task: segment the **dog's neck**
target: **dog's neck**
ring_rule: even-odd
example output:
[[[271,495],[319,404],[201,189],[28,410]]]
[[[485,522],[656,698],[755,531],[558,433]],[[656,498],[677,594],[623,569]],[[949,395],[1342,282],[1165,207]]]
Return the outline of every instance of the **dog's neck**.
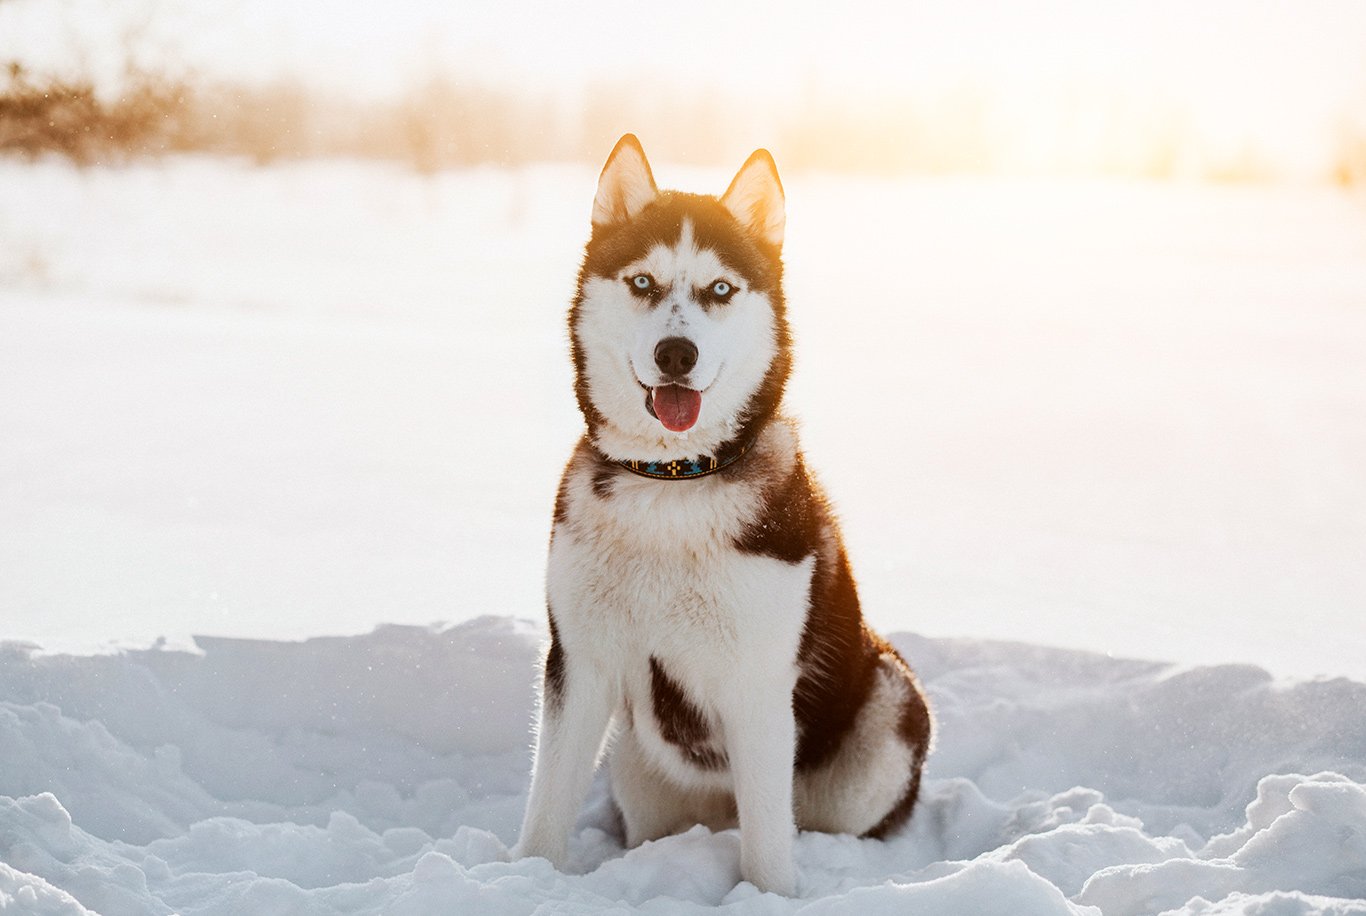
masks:
[[[711,455],[660,461],[644,461],[636,459],[616,460],[613,462],[639,476],[661,480],[685,480],[705,477],[729,467],[743,458],[753,446],[754,438],[742,440],[732,440],[725,443]]]

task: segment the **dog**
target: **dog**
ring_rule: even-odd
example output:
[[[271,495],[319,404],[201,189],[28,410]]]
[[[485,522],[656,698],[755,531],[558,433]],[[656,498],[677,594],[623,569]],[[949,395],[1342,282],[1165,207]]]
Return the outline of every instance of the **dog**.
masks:
[[[931,738],[931,712],[912,672],[896,650],[864,624],[851,570],[831,508],[805,466],[794,425],[779,412],[793,357],[782,286],[785,197],[773,158],[765,149],[752,153],[721,198],[658,189],[641,144],[629,133],[618,142],[601,172],[569,326],[577,399],[587,427],[564,471],[554,510],[547,574],[549,641],[541,681],[540,717],[528,805],[514,857],[540,856],[563,868],[570,833],[600,757],[610,747],[610,785],[629,847],[701,824],[720,830],[739,825],[741,876],[762,890],[790,896],[797,890],[793,845],[797,828],[882,838],[911,816]]]

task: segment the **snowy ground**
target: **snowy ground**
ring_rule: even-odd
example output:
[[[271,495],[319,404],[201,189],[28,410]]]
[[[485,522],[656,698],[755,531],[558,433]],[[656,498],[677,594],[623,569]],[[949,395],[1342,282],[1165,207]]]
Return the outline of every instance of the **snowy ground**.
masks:
[[[113,171],[0,162],[0,643],[0,881],[0,912],[80,912],[70,896],[100,913],[514,913],[630,910],[673,913],[722,903],[741,913],[813,912],[1366,914],[1366,246],[1366,207],[1331,190],[789,178],[789,289],[800,356],[791,394],[811,458],[838,502],[870,617],[899,642],[926,680],[942,725],[923,805],[907,831],[885,844],[809,834],[801,838],[802,900],[785,902],[737,884],[735,835],[694,833],[623,853],[601,788],[586,809],[572,876],[502,859],[523,806],[536,652],[544,549],[554,483],[577,429],[561,322],[586,225],[592,170],[552,167],[420,177],[382,167],[333,162],[267,168],[191,159]],[[662,167],[663,182],[720,190],[729,176]]]
[[[987,641],[898,637],[898,645],[918,665],[932,696],[941,729],[921,807],[906,830],[885,843],[812,833],[800,837],[801,900],[770,897],[739,881],[737,835],[697,830],[628,851],[621,849],[601,779],[582,820],[569,875],[556,873],[542,860],[505,863],[523,806],[538,629],[506,618],[484,618],[447,629],[387,626],[368,636],[319,638],[297,643],[205,638],[200,655],[155,649],[105,657],[0,655],[0,912],[83,913],[71,898],[102,914],[381,913],[688,913],[716,905],[736,914],[830,913],[1123,914],[1366,914],[1366,685],[1344,680],[1280,684],[1253,667],[1184,668]]]

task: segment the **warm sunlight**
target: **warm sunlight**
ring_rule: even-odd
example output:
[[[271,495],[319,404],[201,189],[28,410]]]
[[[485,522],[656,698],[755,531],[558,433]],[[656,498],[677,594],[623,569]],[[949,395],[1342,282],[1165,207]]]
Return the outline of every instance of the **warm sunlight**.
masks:
[[[130,4],[112,29],[107,5],[89,0],[8,0],[0,4],[0,60],[14,58],[37,70],[78,68],[110,84],[130,65],[213,83],[300,84],[331,100],[412,98],[429,122],[480,110],[465,102],[443,107],[420,91],[437,83],[494,94],[492,119],[507,122],[484,154],[508,159],[583,157],[626,129],[653,136],[668,159],[725,161],[757,145],[775,146],[791,165],[892,171],[1093,174],[1245,180],[1333,177],[1355,165],[1366,123],[1366,8],[1349,0],[1318,0],[1297,4],[1210,2],[1093,3],[1061,0],[1039,4],[886,2],[738,4],[706,0],[681,9],[606,0],[569,4],[450,3],[398,0],[375,17],[371,7],[248,0]],[[313,135],[336,129],[317,115]],[[440,146],[447,128],[427,127]]]

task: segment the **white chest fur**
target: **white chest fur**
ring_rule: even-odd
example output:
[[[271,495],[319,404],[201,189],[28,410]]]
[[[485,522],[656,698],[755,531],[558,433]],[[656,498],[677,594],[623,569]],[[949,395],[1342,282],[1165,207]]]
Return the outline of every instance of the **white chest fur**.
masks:
[[[617,700],[648,711],[650,658],[656,658],[704,713],[715,713],[746,686],[789,695],[797,674],[796,655],[806,616],[813,559],[794,564],[739,550],[734,544],[755,510],[760,496],[753,487],[717,479],[663,482],[618,475],[607,498],[593,492],[591,473],[571,474],[568,491],[570,523],[557,526],[552,541],[548,572],[548,596],[567,654],[589,663],[606,678]],[[671,761],[674,756],[661,746],[661,757]]]

